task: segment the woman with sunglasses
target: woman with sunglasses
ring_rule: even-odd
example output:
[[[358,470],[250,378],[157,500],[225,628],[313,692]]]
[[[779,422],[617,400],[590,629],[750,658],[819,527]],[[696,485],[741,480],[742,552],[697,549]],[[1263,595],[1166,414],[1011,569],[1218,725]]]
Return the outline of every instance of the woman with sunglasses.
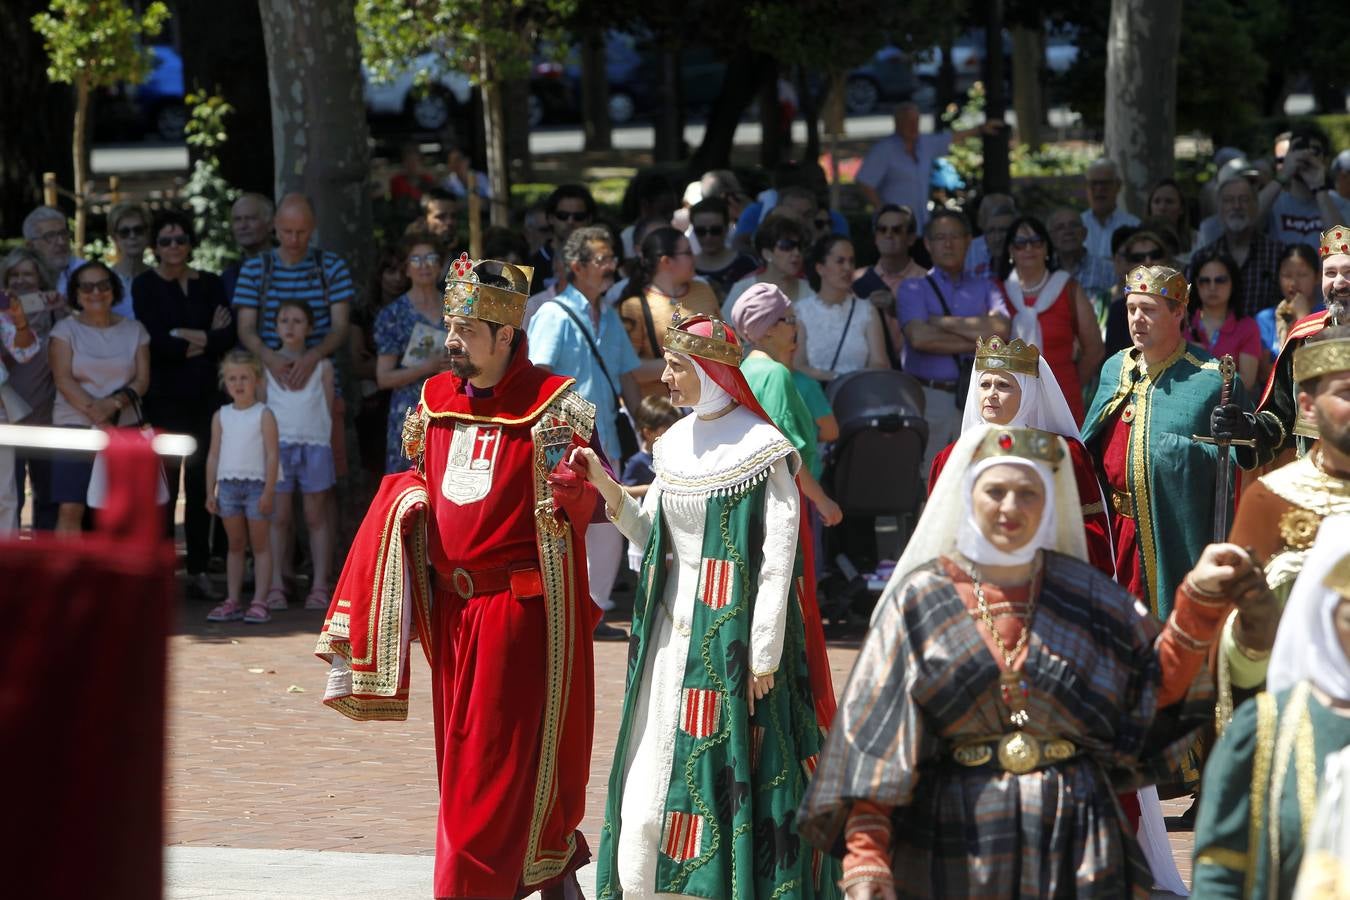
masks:
[[[660,379],[663,369],[664,337],[668,327],[697,313],[717,317],[719,307],[717,295],[708,283],[695,278],[694,254],[685,235],[674,227],[666,225],[649,230],[640,240],[635,271],[625,290],[618,310],[635,352],[644,365],[634,372],[644,396],[668,393]]]
[[[765,282],[775,284],[794,304],[814,294],[810,285],[802,276],[804,255],[808,248],[807,239],[808,226],[797,218],[784,212],[774,212],[766,217],[754,233],[753,246],[762,263],[761,268],[734,283],[722,304],[722,319],[729,322],[736,299],[754,283]]]
[[[405,272],[410,285],[406,292],[382,308],[375,318],[376,382],[379,389],[391,391],[386,434],[385,472],[392,473],[408,468],[409,462],[403,453],[402,428],[406,413],[419,402],[422,386],[426,379],[449,368],[449,357],[444,348],[445,336],[440,278],[446,259],[444,247],[427,234],[414,234],[407,237],[402,245]]]
[[[1230,354],[1237,363],[1239,376],[1247,392],[1255,389],[1260,365],[1261,347],[1260,330],[1255,320],[1246,314],[1240,284],[1240,271],[1235,261],[1225,254],[1215,253],[1202,259],[1193,284],[1185,339],[1204,348],[1217,359]]]
[[[115,260],[111,267],[123,284],[122,300],[114,312],[125,317],[134,317],[132,286],[133,280],[148,268],[144,261],[144,254],[149,242],[150,216],[140,203],[123,202],[113,205],[108,216],[108,236],[115,249]]]
[[[1066,272],[1053,266],[1050,238],[1045,225],[1035,217],[1023,216],[1011,224],[1004,254],[998,261],[996,289],[1000,292],[1012,319],[1012,336],[1039,348],[1061,388],[1076,423],[1081,425],[1084,417],[1083,385],[1091,382],[1105,355],[1094,309],[1080,284]]]
[[[150,339],[151,377],[144,401],[144,421],[162,430],[194,435],[199,450],[184,463],[184,531],[189,592],[201,599],[212,599],[215,592],[208,577],[210,516],[206,508],[206,455],[210,444],[212,415],[221,402],[217,368],[223,355],[236,344],[234,323],[222,278],[189,265],[196,239],[190,217],[174,209],[157,212],[150,230],[156,267],[140,274],[131,285],[135,318],[143,324]],[[179,485],[178,459],[165,460],[169,491],[165,527],[171,535]]]
[[[121,282],[107,264],[92,260],[75,268],[68,281],[68,302],[78,313],[56,322],[49,339],[49,361],[57,391],[53,409],[53,424],[60,427],[87,428],[133,424],[135,402],[147,389],[150,377],[150,337],[141,322],[115,314],[111,309],[121,298]],[[51,499],[59,504],[56,531],[61,534],[74,534],[81,531],[92,465],[89,457],[59,456],[51,465]]]
[[[694,205],[690,211],[691,229],[699,250],[695,257],[695,272],[712,284],[719,294],[725,296],[737,281],[755,271],[758,266],[753,257],[734,248],[728,240],[730,215],[727,202],[720,197],[710,197]]]
[[[878,259],[874,265],[857,269],[854,273],[853,291],[857,296],[870,299],[882,314],[887,354],[894,368],[900,368],[903,337],[896,315],[896,293],[902,281],[926,275],[926,270],[911,258],[911,249],[918,237],[916,221],[913,211],[908,207],[895,204],[885,204],[876,214],[873,220],[873,240]]]

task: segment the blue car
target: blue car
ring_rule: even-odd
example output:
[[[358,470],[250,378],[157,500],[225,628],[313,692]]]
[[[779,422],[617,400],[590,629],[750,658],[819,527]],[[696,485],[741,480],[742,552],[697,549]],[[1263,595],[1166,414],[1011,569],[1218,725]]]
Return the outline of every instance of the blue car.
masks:
[[[152,68],[145,81],[132,90],[133,101],[148,131],[167,141],[182,141],[188,114],[184,103],[185,91],[182,60],[175,48],[165,45],[153,45],[149,47],[152,57]]]

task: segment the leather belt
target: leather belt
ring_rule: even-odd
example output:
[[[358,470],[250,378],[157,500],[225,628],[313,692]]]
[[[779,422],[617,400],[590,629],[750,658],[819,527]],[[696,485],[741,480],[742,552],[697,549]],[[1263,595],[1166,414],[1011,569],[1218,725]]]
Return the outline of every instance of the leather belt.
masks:
[[[958,386],[958,381],[953,380],[949,381],[928,379],[914,376],[916,381],[921,385],[932,389],[951,392],[955,392]]]
[[[1132,495],[1113,489],[1111,490],[1111,503],[1112,507],[1119,515],[1133,519],[1137,518],[1137,512]]]
[[[542,578],[536,560],[525,560],[497,567],[470,571],[462,567],[456,567],[447,575],[437,570],[433,571],[433,581],[436,589],[454,594],[464,600],[477,596],[509,591],[519,599],[543,596]]]
[[[1060,738],[1040,739],[1027,732],[1019,730],[999,736],[994,736],[961,743],[952,749],[952,759],[961,766],[973,768],[987,765],[992,763],[1002,770],[1015,774],[1023,774],[1067,760],[1078,754],[1078,748],[1071,740]]]

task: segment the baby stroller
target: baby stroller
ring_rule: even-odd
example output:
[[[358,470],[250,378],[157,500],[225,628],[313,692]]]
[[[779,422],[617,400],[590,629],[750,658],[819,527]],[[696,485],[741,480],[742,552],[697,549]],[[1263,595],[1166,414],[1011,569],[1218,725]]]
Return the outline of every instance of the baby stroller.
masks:
[[[899,371],[874,369],[852,372],[833,381],[827,391],[841,432],[826,460],[821,482],[846,516],[828,539],[832,547],[828,555],[834,571],[824,592],[831,594],[829,606],[837,613],[851,606],[857,614],[864,605],[870,613],[871,600],[863,573],[874,571],[879,557],[874,520],[878,516],[895,516],[901,549],[907,541],[925,496],[925,474],[920,471],[928,437],[924,393],[916,379]]]

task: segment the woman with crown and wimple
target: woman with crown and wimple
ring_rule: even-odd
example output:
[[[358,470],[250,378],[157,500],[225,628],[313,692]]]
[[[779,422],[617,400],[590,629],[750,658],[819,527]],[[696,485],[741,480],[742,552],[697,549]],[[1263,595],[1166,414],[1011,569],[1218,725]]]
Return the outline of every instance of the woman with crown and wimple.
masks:
[[[986,425],[967,430],[952,448],[905,555],[888,583],[845,690],[798,821],[801,835],[817,847],[845,846],[843,886],[850,900],[905,897],[1147,897],[1154,881],[1117,796],[1172,769],[1213,710],[1203,643],[1216,632],[1223,609],[1180,597],[1173,618],[1162,626],[1124,589],[1088,563],[1075,478],[1063,438],[1045,431]]]
[[[733,330],[717,319],[695,315],[666,331],[663,380],[674,404],[694,409],[654,444],[655,481],[641,505],[622,491],[588,448],[575,451],[572,462],[598,489],[614,522],[630,541],[646,547],[635,606],[626,694],[600,842],[597,897],[827,898],[839,896],[837,861],[800,843],[794,819],[835,707],[812,579],[801,577],[812,570],[803,550],[797,452],[764,414],[739,369],[743,350]]]
[[[1106,574],[1114,575],[1115,567],[1109,520],[1094,461],[1083,444],[1075,417],[1051,368],[1036,346],[1015,338],[1010,341],[995,336],[977,341],[972,377],[963,412],[962,433],[986,425],[1033,428],[1059,435],[1065,439],[1081,502],[1084,533],[1090,562]],[[930,495],[954,447],[954,442],[936,454],[930,471],[928,485]]]

